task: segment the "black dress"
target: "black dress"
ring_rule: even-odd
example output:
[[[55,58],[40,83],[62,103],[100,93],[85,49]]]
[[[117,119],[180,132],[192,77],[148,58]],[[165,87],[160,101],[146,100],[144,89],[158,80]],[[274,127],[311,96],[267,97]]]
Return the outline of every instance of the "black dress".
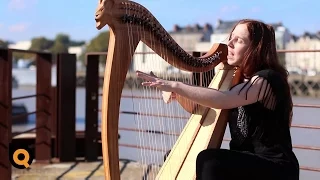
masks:
[[[292,144],[289,125],[290,113],[290,105],[288,89],[286,82],[278,73],[272,70],[263,70],[254,74],[253,76],[259,75],[269,86],[265,92],[259,92],[264,93],[263,100],[257,102],[249,105],[232,109],[229,116],[229,127],[232,140],[230,142],[230,150],[222,149],[208,149],[199,153],[196,166],[197,180],[227,180],[231,179],[236,180],[295,180],[299,180],[299,164],[297,159],[292,150]],[[251,85],[248,80],[247,86],[249,90]]]

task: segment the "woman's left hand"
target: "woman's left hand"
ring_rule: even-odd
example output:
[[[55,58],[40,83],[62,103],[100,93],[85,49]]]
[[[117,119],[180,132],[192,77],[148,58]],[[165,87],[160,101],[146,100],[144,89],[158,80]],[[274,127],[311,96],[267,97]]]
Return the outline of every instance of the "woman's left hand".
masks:
[[[136,71],[137,76],[142,79],[146,81],[141,84],[144,86],[155,87],[162,91],[173,92],[176,82],[174,81],[169,81],[161,79],[156,76],[151,72],[150,73],[150,74],[145,73],[140,71]]]

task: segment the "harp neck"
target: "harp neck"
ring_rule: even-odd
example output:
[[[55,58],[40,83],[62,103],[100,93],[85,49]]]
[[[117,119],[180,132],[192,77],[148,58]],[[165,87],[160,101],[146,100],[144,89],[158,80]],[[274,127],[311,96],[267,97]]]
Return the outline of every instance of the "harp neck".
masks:
[[[121,34],[121,36],[128,36],[135,37],[144,43],[171,65],[182,70],[194,72],[204,72],[212,69],[221,62],[227,60],[227,45],[219,43],[214,44],[206,54],[200,57],[195,57],[183,50],[150,12],[146,8],[139,4],[131,1],[123,0],[105,0],[100,3],[97,9],[96,16],[97,28],[100,29],[107,25],[111,28],[114,34]]]

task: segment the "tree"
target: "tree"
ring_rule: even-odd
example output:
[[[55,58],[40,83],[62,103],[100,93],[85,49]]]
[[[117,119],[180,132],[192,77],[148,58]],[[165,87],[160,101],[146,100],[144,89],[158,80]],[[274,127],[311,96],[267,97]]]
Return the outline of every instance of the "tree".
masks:
[[[85,44],[85,41],[78,41],[70,40],[69,46],[81,46]]]
[[[31,44],[30,50],[39,51],[45,51],[50,49],[53,45],[54,41],[48,39],[44,37],[36,37],[32,39]]]
[[[57,34],[56,39],[55,37],[54,43],[51,49],[49,50],[53,53],[68,53],[68,46],[69,48],[70,39],[68,35],[60,33],[61,34]]]
[[[66,45],[69,45],[70,41],[69,35],[61,33],[60,33],[56,35],[55,42],[60,42]]]
[[[0,39],[0,48],[7,48],[8,46],[8,42]]]
[[[59,41],[55,41],[53,47],[51,48],[51,52],[54,53],[68,53],[68,47],[65,43],[64,45],[63,42]]]
[[[108,48],[110,33],[109,31],[106,31],[102,32],[92,39],[88,45],[87,44],[86,51],[78,58],[84,62],[85,58],[85,53],[90,52],[107,52]],[[100,56],[100,62],[104,64],[105,64],[106,58],[106,56]]]

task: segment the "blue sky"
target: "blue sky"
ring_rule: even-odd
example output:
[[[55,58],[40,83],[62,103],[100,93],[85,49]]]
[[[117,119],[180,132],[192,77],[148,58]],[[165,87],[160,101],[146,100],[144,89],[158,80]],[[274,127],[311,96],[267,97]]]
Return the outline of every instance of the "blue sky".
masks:
[[[299,35],[306,31],[315,32],[320,30],[320,16],[319,14],[320,0],[267,0],[260,1],[254,0],[199,0],[195,3],[196,0],[135,0],[149,9],[164,27],[168,31],[172,30],[173,24],[185,25],[198,23],[201,25],[207,22],[214,25],[217,19],[228,20],[235,20],[243,18],[251,18],[263,20],[268,23],[281,22],[293,33]],[[49,38],[54,38],[56,34],[61,32],[69,34],[72,39],[77,40],[89,40],[98,34],[99,32],[95,27],[94,15],[98,0],[0,0],[0,39],[16,41],[29,40],[33,37],[40,36],[45,36]],[[102,31],[107,30],[106,26]]]

